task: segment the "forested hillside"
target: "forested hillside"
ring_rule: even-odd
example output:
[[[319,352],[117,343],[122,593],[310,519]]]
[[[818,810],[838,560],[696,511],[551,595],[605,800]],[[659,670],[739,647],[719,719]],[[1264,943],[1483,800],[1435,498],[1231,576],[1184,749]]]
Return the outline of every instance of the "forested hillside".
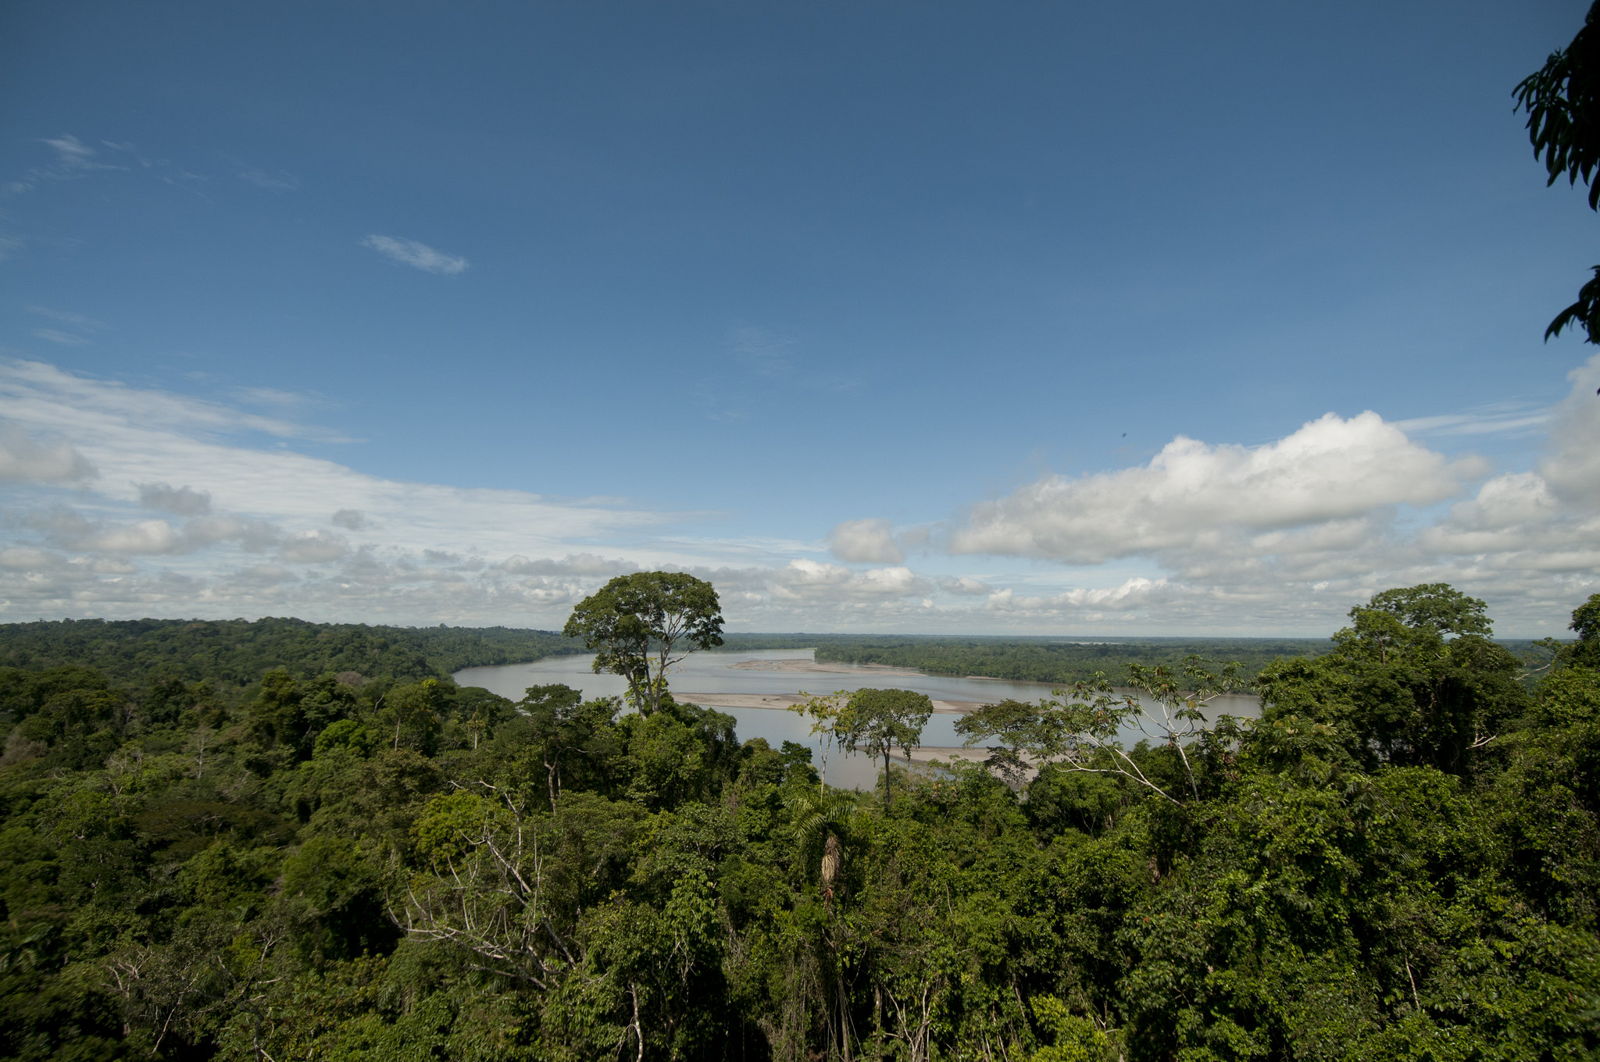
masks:
[[[1521,662],[1493,641],[1482,603],[1437,585],[1387,592],[1358,607],[1325,652],[1261,668],[1262,719],[1224,722],[1187,740],[1116,751],[1096,743],[1115,702],[1088,696],[985,710],[968,729],[1020,775],[971,764],[896,772],[891,798],[821,786],[804,747],[739,741],[727,716],[663,697],[653,711],[539,686],[515,703],[442,676],[495,650],[525,659],[527,632],[506,632],[498,649],[459,634],[303,624],[27,624],[4,629],[0,678],[0,1057],[27,1059],[423,1060],[766,1059],[1139,1060],[1588,1059],[1600,1044],[1600,594],[1576,610],[1571,641],[1530,687]],[[1185,713],[1185,671],[1154,666],[1132,676]]]

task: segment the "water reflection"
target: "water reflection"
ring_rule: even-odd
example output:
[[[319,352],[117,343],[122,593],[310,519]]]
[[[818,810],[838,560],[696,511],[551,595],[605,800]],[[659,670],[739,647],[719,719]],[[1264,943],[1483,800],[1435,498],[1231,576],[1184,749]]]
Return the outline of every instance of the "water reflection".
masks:
[[[816,664],[812,649],[696,653],[674,667],[668,676],[673,694],[680,701],[695,703],[698,696],[754,698],[808,693],[814,695],[865,688],[901,688],[923,693],[935,701],[971,707],[1009,699],[1036,701],[1052,695],[1052,684],[931,675],[899,669],[861,669],[844,665]],[[530,686],[559,683],[581,690],[586,698],[622,695],[627,687],[619,676],[593,673],[591,654],[547,658],[534,663],[465,669],[454,676],[458,684],[481,687],[515,700]],[[735,718],[740,740],[761,736],[776,748],[787,739],[812,748],[814,764],[820,765],[822,748],[807,719],[788,711],[717,703],[715,707]],[[867,757],[844,755],[835,748],[828,757],[828,779],[832,784],[865,787],[874,784],[878,765]],[[952,748],[963,744],[953,727],[960,715],[936,712],[923,731],[923,747]],[[1233,695],[1213,701],[1207,715],[1255,716],[1260,708],[1254,696]],[[1127,740],[1136,742],[1142,735],[1131,731]]]

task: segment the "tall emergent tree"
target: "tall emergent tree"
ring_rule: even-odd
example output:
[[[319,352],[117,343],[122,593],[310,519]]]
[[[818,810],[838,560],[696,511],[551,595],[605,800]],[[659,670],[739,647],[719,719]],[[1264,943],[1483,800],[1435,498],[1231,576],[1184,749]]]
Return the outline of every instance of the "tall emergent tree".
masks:
[[[1552,53],[1543,67],[1522,81],[1513,92],[1517,108],[1528,113],[1527,127],[1535,157],[1543,162],[1551,186],[1564,175],[1574,186],[1581,177],[1588,189],[1588,203],[1592,210],[1600,209],[1600,1],[1588,10],[1584,24],[1566,48]],[[1577,301],[1558,313],[1545,332],[1546,340],[1574,324],[1584,328],[1589,343],[1600,343],[1600,265],[1593,267],[1594,276],[1581,287]]]
[[[1600,666],[1600,593],[1592,595],[1572,613],[1570,628],[1578,633],[1578,642],[1572,649],[1571,657],[1573,661],[1589,666]]]
[[[595,653],[593,671],[620,674],[628,683],[630,700],[640,712],[651,714],[659,708],[666,690],[666,670],[695,650],[721,645],[722,617],[717,595],[711,584],[687,574],[658,571],[616,577],[577,605],[562,630],[567,637],[582,638],[586,647]]]
[[[1371,770],[1382,763],[1398,766],[1425,766],[1456,775],[1467,774],[1471,752],[1489,745],[1502,726],[1521,712],[1526,695],[1517,681],[1518,661],[1508,650],[1492,641],[1485,603],[1442,583],[1386,590],[1349,612],[1352,623],[1335,634],[1333,651],[1310,660],[1284,660],[1263,669],[1257,680],[1266,725],[1296,717],[1337,728],[1355,760]]]
[[[910,751],[919,744],[922,731],[933,711],[932,701],[927,695],[908,690],[863,688],[847,694],[843,691],[809,700],[790,709],[813,720],[812,732],[824,738],[823,780],[825,784],[827,748],[833,743],[846,752],[862,752],[883,762],[884,798],[886,808],[890,800],[890,758],[894,749],[899,748],[910,763]]]
[[[919,743],[922,731],[933,711],[931,699],[924,694],[902,689],[867,689],[855,690],[846,703],[843,732],[838,737],[841,746],[851,752],[861,751],[882,760],[885,807],[890,803],[890,756],[896,748],[900,749],[910,763],[910,751]]]

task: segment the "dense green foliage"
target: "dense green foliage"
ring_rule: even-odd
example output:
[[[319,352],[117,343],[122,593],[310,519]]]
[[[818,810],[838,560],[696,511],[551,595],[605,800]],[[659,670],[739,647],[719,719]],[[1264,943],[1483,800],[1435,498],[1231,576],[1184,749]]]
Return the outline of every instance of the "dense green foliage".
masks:
[[[683,572],[649,571],[615,577],[576,606],[564,627],[566,637],[582,640],[586,648],[594,653],[593,671],[614,673],[627,681],[629,703],[647,714],[657,710],[667,690],[667,671],[690,652],[721,646],[723,619],[717,593],[709,583]]]
[[[514,703],[427,672],[387,673],[340,656],[313,674],[308,655],[261,655],[249,682],[200,662],[169,678],[154,663],[174,630],[152,623],[144,636],[86,637],[93,625],[28,625],[0,679],[0,1056],[21,1059],[740,1059],[1281,1060],[1593,1058],[1600,1042],[1600,595],[1579,606],[1570,643],[1530,692],[1489,634],[1481,604],[1443,587],[1412,587],[1359,606],[1329,652],[1268,667],[1261,721],[1206,724],[1194,717],[1211,673],[1152,664],[1130,678],[1165,701],[1185,740],[1118,749],[1100,742],[1119,701],[1106,688],[991,713],[979,735],[1013,751],[1014,786],[981,764],[895,772],[894,800],[819,785],[804,747],[737,741],[729,717],[666,698],[648,715],[547,685]],[[265,643],[246,626],[214,625],[218,669],[239,667]],[[882,713],[891,724],[921,711],[889,697]]]
[[[269,668],[283,668],[298,676],[346,672],[403,679],[442,678],[463,668],[525,662],[551,655],[582,651],[568,639],[553,632],[505,628],[379,627],[356,624],[317,624],[295,619],[200,621],[143,619],[130,621],[74,620],[0,624],[0,667],[44,668],[56,666],[83,666],[114,674],[123,682],[144,682],[157,678],[236,686],[254,683]]]
[[[927,695],[903,689],[864,688],[852,692],[814,698],[795,709],[813,719],[813,732],[824,734],[825,740],[848,752],[859,752],[882,762],[883,797],[886,809],[891,801],[891,755],[898,749],[910,760],[910,752],[919,745],[922,731],[933,711],[932,701]]]

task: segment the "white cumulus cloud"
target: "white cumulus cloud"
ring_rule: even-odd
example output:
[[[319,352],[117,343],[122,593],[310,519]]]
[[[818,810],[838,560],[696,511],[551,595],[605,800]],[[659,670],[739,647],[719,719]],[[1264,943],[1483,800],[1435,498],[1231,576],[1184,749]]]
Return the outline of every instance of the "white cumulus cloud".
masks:
[[[1570,394],[1557,406],[1552,419],[1549,456],[1540,464],[1540,471],[1553,490],[1571,501],[1589,508],[1600,508],[1600,393],[1600,355],[1595,355],[1568,375],[1573,385]]]
[[[1084,564],[1193,547],[1207,533],[1237,530],[1273,530],[1348,518],[1396,504],[1428,505],[1451,497],[1480,466],[1476,461],[1451,462],[1414,442],[1373,412],[1345,419],[1329,413],[1276,442],[1252,447],[1233,444],[1209,444],[1181,436],[1173,440],[1144,467],[1078,477],[1050,476],[999,500],[978,505],[950,540],[954,552],[1033,556]]]

